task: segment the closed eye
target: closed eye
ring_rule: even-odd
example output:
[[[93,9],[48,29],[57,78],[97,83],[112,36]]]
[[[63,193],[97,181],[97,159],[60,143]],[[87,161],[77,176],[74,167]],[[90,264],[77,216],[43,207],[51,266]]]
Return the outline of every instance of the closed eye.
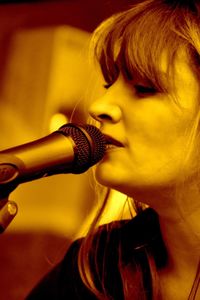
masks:
[[[136,91],[137,94],[142,94],[140,95],[149,94],[153,94],[157,93],[157,91],[154,87],[150,86],[136,85],[134,85],[134,87]]]

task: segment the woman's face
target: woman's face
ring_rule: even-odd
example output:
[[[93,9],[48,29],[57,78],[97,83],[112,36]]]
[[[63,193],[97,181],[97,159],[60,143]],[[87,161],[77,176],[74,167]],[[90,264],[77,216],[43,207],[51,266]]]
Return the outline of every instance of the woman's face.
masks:
[[[102,184],[118,190],[129,195],[134,196],[134,190],[156,190],[160,188],[167,188],[174,185],[182,174],[191,175],[192,171],[192,161],[188,160],[186,164],[182,164],[187,153],[188,130],[191,126],[193,120],[199,92],[199,85],[194,73],[187,62],[186,55],[179,53],[175,62],[174,77],[174,81],[168,93],[160,93],[151,88],[147,82],[139,77],[137,71],[132,81],[126,80],[121,74],[114,84],[107,89],[102,97],[93,103],[90,108],[90,113],[92,117],[101,122],[101,131],[106,135],[114,139],[114,146],[108,148],[102,161],[97,165],[96,172],[96,178]],[[163,75],[166,71],[166,64],[163,57],[162,66]],[[177,105],[172,98],[175,94],[178,101],[179,105]]]

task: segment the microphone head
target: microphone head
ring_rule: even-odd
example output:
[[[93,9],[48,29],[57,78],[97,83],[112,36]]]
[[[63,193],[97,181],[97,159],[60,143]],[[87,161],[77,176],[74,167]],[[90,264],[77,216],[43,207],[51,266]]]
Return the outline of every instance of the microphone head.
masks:
[[[85,172],[89,168],[98,162],[102,159],[105,153],[106,149],[106,141],[104,136],[97,127],[87,124],[83,125],[79,124],[68,123],[68,124],[62,126],[58,131],[68,137],[71,137],[75,144],[74,153],[75,156],[73,164],[73,169],[72,173],[76,174]]]

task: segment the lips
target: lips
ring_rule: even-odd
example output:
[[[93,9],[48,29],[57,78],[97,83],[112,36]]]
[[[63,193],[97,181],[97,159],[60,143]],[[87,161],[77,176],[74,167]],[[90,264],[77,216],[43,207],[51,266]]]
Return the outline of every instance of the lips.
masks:
[[[104,135],[106,142],[107,145],[109,146],[113,145],[112,146],[120,147],[124,147],[122,143],[112,137],[108,135],[104,134]]]

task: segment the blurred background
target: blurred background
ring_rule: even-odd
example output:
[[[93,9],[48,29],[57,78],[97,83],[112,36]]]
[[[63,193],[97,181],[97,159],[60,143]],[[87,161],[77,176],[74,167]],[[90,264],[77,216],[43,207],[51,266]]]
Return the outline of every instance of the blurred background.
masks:
[[[86,110],[90,98],[96,97],[101,92],[98,86],[98,79],[88,62],[88,47],[92,32],[100,22],[112,14],[120,10],[125,9],[135,2],[134,0],[66,0],[38,1],[0,1],[0,121],[1,127],[0,150],[28,142],[46,135],[55,130],[63,124],[69,122],[86,122],[88,116]],[[22,184],[8,197],[18,203],[19,212],[8,228],[0,237],[0,279],[1,285],[0,300],[21,300],[43,275],[62,258],[69,244],[83,225],[88,214],[94,206],[94,195],[91,176],[87,172],[80,175],[58,175]]]

